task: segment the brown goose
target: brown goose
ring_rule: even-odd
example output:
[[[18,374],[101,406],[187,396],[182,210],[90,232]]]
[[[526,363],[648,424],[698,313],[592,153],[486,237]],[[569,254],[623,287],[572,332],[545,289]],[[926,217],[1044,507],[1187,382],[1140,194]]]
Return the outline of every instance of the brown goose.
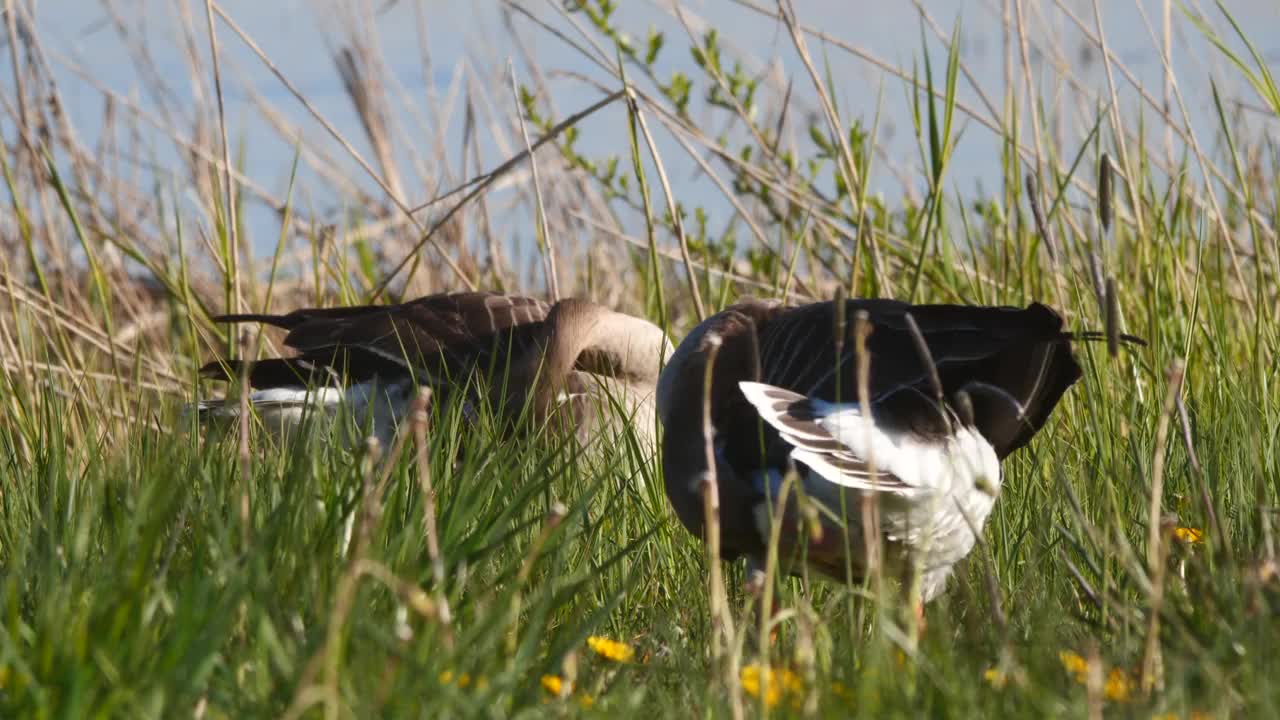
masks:
[[[833,301],[793,307],[748,299],[706,320],[681,342],[659,379],[656,404],[664,428],[663,465],[667,496],[687,530],[706,540],[701,485],[709,468],[702,426],[702,399],[710,347],[717,343],[709,398],[714,462],[720,501],[720,543],[725,560],[745,556],[753,570],[763,567],[770,530],[781,522],[779,556],[785,564],[803,555],[810,568],[837,580],[861,581],[866,568],[860,501],[865,494],[879,499],[880,539],[886,570],[919,568],[923,603],[939,595],[954,564],[970,552],[995,501],[1000,484],[1000,461],[1029,441],[1082,372],[1071,351],[1072,337],[1093,338],[1093,333],[1064,333],[1062,317],[1041,303],[1024,308],[910,304],[891,300],[845,300],[848,336],[836,358],[836,306]],[[793,492],[781,517],[773,517],[785,472],[794,464],[806,495],[819,503],[820,534],[802,531]],[[868,340],[870,418],[857,403],[853,325],[856,311],[867,312],[872,330]],[[923,337],[941,383],[934,381],[916,340]],[[910,331],[908,315],[918,324],[919,336]],[[849,531],[842,528],[842,494]]]
[[[585,300],[567,298],[553,305],[532,298],[484,292],[437,294],[396,305],[301,309],[283,315],[243,314],[218,316],[214,321],[231,323],[260,322],[288,330],[284,344],[297,352],[295,356],[257,360],[245,366],[239,361],[216,360],[201,367],[201,376],[232,381],[245,372],[253,391],[248,399],[273,433],[292,432],[308,411],[332,412],[346,403],[359,421],[372,423],[374,435],[389,443],[407,409],[415,384],[432,387],[440,399],[461,388],[472,402],[481,394],[512,417],[524,411],[526,400],[535,415],[545,418],[561,406],[569,408],[580,439],[588,440],[601,416],[601,400],[617,401],[632,417],[638,437],[654,446],[653,393],[661,362],[673,349],[666,335],[653,324]],[[238,415],[239,405],[212,398],[197,403],[202,420]]]

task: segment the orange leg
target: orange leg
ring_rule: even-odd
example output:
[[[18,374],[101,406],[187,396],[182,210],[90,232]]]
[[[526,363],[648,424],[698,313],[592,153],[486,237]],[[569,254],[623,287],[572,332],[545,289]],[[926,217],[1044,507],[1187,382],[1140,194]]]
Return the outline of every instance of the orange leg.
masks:
[[[916,596],[913,601],[913,612],[915,619],[917,636],[923,636],[927,626],[924,601],[922,597]]]

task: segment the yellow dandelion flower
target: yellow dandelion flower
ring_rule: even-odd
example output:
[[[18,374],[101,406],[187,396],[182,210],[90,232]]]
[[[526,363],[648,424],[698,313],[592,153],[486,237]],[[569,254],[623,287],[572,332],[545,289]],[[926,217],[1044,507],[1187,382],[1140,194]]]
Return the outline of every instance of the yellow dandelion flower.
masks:
[[[784,688],[788,691],[794,693],[801,693],[803,689],[802,681],[799,675],[789,670],[783,669],[780,672]]]
[[[630,663],[634,657],[634,649],[626,643],[599,636],[592,636],[587,639],[587,644],[596,654],[615,662]]]
[[[1196,528],[1184,527],[1177,527],[1175,530],[1175,535],[1178,539],[1187,544],[1196,544],[1202,542],[1204,534],[1202,530]]]
[[[775,669],[754,664],[742,668],[740,675],[741,687],[752,697],[763,697],[769,707],[776,706],[785,692],[797,695],[802,693],[803,685],[799,676],[787,669]]]
[[[986,670],[983,675],[985,681],[992,687],[997,689],[1001,689],[1005,687],[1008,679],[1006,673],[998,668],[993,667]]]
[[[766,704],[770,707],[776,706],[781,696],[781,687],[776,683],[770,682],[770,671],[766,668],[763,673],[759,665],[750,665],[742,669],[740,675],[740,681],[744,691],[754,697],[762,697],[762,679],[764,691],[763,697]]]
[[[1131,697],[1133,689],[1133,681],[1122,668],[1113,668],[1108,675],[1103,690],[1107,699],[1116,702],[1127,702]]]
[[[464,689],[472,685],[473,677],[468,673],[464,672],[459,675],[450,670],[445,670],[439,674],[438,679],[441,684],[456,684],[460,688]],[[482,676],[475,679],[475,686],[482,690],[488,687],[488,680]]]
[[[594,705],[594,698],[589,694],[584,693],[579,696],[578,701],[581,707],[585,709],[591,709]]]
[[[561,696],[565,684],[560,677],[553,675],[543,675],[541,678],[541,686],[548,692],[557,696]]]
[[[1070,673],[1076,676],[1079,681],[1083,683],[1088,671],[1088,661],[1074,651],[1066,650],[1059,651],[1059,658],[1065,669]]]

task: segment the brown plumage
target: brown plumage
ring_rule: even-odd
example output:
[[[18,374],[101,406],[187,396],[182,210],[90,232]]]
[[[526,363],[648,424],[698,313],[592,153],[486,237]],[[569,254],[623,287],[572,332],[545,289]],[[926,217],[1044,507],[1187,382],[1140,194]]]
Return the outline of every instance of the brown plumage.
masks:
[[[696,536],[705,536],[700,486],[709,471],[703,440],[701,398],[712,335],[721,343],[713,368],[710,409],[720,506],[721,548],[726,559],[742,556],[761,564],[767,549],[767,525],[781,521],[781,552],[785,559],[803,551],[811,568],[843,580],[848,566],[858,582],[865,558],[860,527],[849,527],[847,546],[839,519],[841,494],[853,490],[846,508],[857,516],[860,494],[879,496],[886,513],[885,541],[890,558],[912,551],[929,557],[925,572],[926,598],[939,591],[954,561],[969,551],[973,538],[962,508],[958,517],[954,505],[975,502],[979,530],[991,503],[972,493],[983,480],[973,467],[994,468],[998,487],[998,461],[1031,441],[1067,389],[1082,375],[1059,315],[1041,303],[1020,308],[909,304],[891,300],[845,300],[845,339],[836,358],[836,303],[824,302],[796,307],[747,299],[704,321],[681,342],[659,381],[657,404],[664,430],[663,466],[667,495],[680,521]],[[867,312],[872,330],[868,340],[872,431],[883,441],[879,475],[869,475],[867,464],[837,420],[866,417],[857,404],[854,317],[859,310]],[[835,516],[822,515],[820,537],[807,540],[799,525],[794,494],[783,517],[770,520],[767,496],[775,492],[795,452],[818,462],[802,480],[807,494],[827,506]],[[933,359],[946,401],[939,408],[930,374],[907,322],[913,317]],[[922,524],[923,532],[952,547],[922,549],[922,541],[907,524]],[[942,501],[932,515],[921,515],[920,498]],[[965,469],[950,466],[954,458],[970,463]],[[900,479],[885,467],[903,468]],[[904,527],[891,526],[897,512]],[[740,387],[743,381],[765,384]]]
[[[553,305],[532,298],[483,292],[438,294],[396,305],[303,309],[280,315],[248,314],[217,316],[219,323],[261,322],[288,330],[283,343],[298,354],[243,363],[221,360],[208,363],[199,371],[206,377],[230,381],[246,371],[258,408],[279,407],[289,414],[285,424],[291,424],[307,403],[335,404],[342,399],[361,407],[381,402],[381,416],[375,419],[380,435],[389,436],[403,411],[412,384],[432,387],[440,400],[463,387],[473,402],[480,391],[510,418],[524,411],[527,400],[536,414],[546,417],[563,402],[573,410],[580,429],[591,422],[582,397],[603,395],[606,384],[622,393],[625,408],[647,411],[652,425],[651,396],[661,361],[672,349],[664,333],[651,323],[584,300],[567,299]],[[231,412],[218,400],[200,404],[202,414]]]

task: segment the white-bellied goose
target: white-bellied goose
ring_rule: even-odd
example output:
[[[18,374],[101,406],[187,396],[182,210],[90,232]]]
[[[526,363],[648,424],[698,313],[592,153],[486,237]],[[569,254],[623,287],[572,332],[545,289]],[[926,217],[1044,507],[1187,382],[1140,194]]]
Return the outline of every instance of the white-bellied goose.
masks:
[[[415,384],[431,387],[440,399],[456,389],[484,392],[495,407],[512,416],[523,412],[528,401],[532,412],[544,418],[563,405],[570,409],[581,440],[593,432],[600,407],[591,401],[612,398],[632,414],[638,437],[654,445],[653,390],[662,361],[673,349],[663,330],[648,322],[582,299],[565,299],[553,305],[532,298],[482,292],[433,295],[395,305],[302,309],[280,315],[256,314],[222,315],[214,321],[231,323],[260,322],[288,330],[283,344],[297,352],[295,356],[252,361],[246,367],[239,361],[214,360],[200,369],[202,376],[231,381],[245,372],[252,391],[249,400],[273,433],[291,432],[309,409],[331,412],[346,403],[360,422],[372,422],[375,436],[388,443],[408,407]],[[240,406],[218,399],[199,402],[201,418],[236,416]]]
[[[872,493],[878,501],[884,567],[906,570],[908,557],[919,567],[921,599],[926,602],[940,593],[954,564],[969,553],[993,505],[1001,481],[999,461],[1028,442],[1081,373],[1059,315],[1041,303],[1024,308],[910,304],[891,300],[845,300],[846,337],[837,354],[835,301],[792,307],[747,299],[706,320],[681,342],[658,381],[657,406],[664,429],[663,466],[667,496],[683,525],[705,541],[702,484],[709,468],[702,426],[704,380],[711,347],[717,343],[709,399],[719,503],[720,545],[724,559],[746,556],[755,567],[763,567],[772,523],[781,522],[779,556],[785,563],[802,555],[810,567],[835,579],[861,581],[867,563],[861,521],[861,496]],[[781,517],[772,517],[784,476],[793,462],[806,495],[827,508],[818,512],[822,533],[802,531],[793,492]],[[868,338],[870,420],[857,403],[854,319],[857,312],[866,311],[872,332]],[[848,526],[842,529],[842,491]],[[917,323],[919,333],[911,331],[908,315]],[[933,363],[920,350],[922,337]]]

